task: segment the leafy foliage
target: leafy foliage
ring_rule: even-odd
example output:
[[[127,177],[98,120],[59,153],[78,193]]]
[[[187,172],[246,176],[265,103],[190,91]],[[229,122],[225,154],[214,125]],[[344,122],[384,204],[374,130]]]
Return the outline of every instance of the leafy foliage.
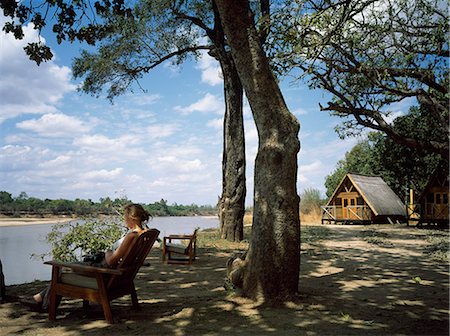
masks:
[[[125,233],[125,228],[120,222],[118,216],[107,220],[91,219],[87,219],[81,222],[80,221],[54,225],[51,231],[46,238],[47,242],[51,244],[51,257],[57,260],[71,262],[81,260],[81,256],[85,254],[93,254],[100,251],[105,251],[112,248],[113,244]],[[46,254],[39,256],[43,259]]]
[[[397,195],[402,196],[411,188],[420,193],[423,189],[441,160],[447,164],[442,165],[448,169],[448,161],[440,155],[422,148],[410,148],[396,143],[385,134],[372,132],[366,140],[360,142],[345,154],[345,158],[339,161],[334,172],[326,177],[325,186],[327,190],[327,196],[330,197],[344,176],[348,173],[352,173],[381,176]],[[430,137],[443,140],[446,136],[442,129],[436,126],[437,120],[425,110],[423,106],[411,108],[408,114],[397,118],[391,126],[399,134],[409,134],[414,133],[416,137],[425,141]]]
[[[324,199],[323,201],[320,194],[320,190],[312,188],[307,188],[301,193],[300,198],[300,212],[304,214],[316,213],[320,213],[320,208],[324,203]]]
[[[448,157],[448,139],[436,138],[423,139],[416,137],[415,133],[399,134],[390,123],[394,112],[393,103],[417,101],[423,106],[429,115],[436,119],[439,133],[448,134],[449,100],[448,71],[449,67],[447,2],[442,0],[355,1],[313,0],[289,0],[280,5],[273,18],[270,39],[272,47],[268,49],[272,57],[274,67],[281,75],[300,69],[299,79],[305,79],[312,88],[326,89],[333,96],[327,106],[320,108],[343,119],[342,125],[336,129],[342,137],[358,134],[365,128],[371,128],[385,133],[395,141],[412,148],[425,149]]]
[[[21,39],[24,37],[23,26],[28,23],[32,23],[35,29],[40,31],[50,23],[53,32],[55,33],[58,44],[66,40],[72,42],[76,40],[85,42],[91,45],[103,37],[108,28],[101,22],[112,15],[127,17],[131,17],[132,13],[130,8],[126,6],[124,0],[99,0],[95,2],[93,7],[90,1],[80,0],[75,1],[53,0],[47,0],[23,2],[9,0],[0,2],[0,7],[3,11],[4,16],[10,18],[10,21],[6,21],[2,29],[7,33],[12,33],[16,39]],[[24,48],[27,55],[39,65],[43,61],[47,61],[51,59],[53,55],[49,47],[40,42],[38,43],[30,43]]]
[[[347,173],[353,173],[367,175],[376,175],[379,171],[379,163],[377,160],[378,156],[375,153],[375,145],[372,139],[378,135],[374,135],[365,140],[358,142],[350,151],[345,154],[345,158],[337,162],[337,166],[333,173],[326,176],[325,186],[327,191],[326,192],[327,197],[331,197],[334,191]]]
[[[190,56],[199,57],[199,50],[212,48],[210,42],[202,43],[200,38],[206,35],[205,31],[210,20],[210,7],[199,1],[180,2],[176,4],[168,1],[156,1],[136,3],[132,10],[133,15],[127,16],[116,14],[104,19],[104,33],[99,40],[95,52],[82,51],[80,56],[75,58],[73,65],[73,73],[75,78],[83,78],[82,91],[97,96],[105,89],[109,100],[124,93],[128,90],[132,90],[132,84],[136,84],[140,87],[139,80],[152,69],[167,61],[179,65]]]

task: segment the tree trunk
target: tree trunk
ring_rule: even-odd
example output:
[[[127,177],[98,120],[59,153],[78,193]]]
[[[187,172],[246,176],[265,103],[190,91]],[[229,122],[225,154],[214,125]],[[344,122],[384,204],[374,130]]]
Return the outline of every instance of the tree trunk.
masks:
[[[6,299],[6,291],[5,280],[2,265],[1,260],[0,259],[0,302],[4,302]]]
[[[249,6],[248,1],[238,0],[215,0],[238,73],[250,104],[258,132],[259,144],[255,165],[254,188],[254,205],[252,238],[243,269],[243,294],[252,298],[260,298],[269,303],[277,303],[295,295],[298,290],[300,259],[300,236],[299,199],[296,188],[297,170],[297,156],[300,146],[298,138],[299,124],[295,117],[289,112],[275,78],[272,73],[267,59],[262,49]]]
[[[238,75],[230,54],[225,52],[221,52],[219,58],[224,79],[225,114],[223,128],[222,195],[219,201],[219,213],[221,238],[231,241],[241,241],[243,238],[243,220],[245,209],[246,183],[245,174],[245,144],[243,118],[243,89]]]

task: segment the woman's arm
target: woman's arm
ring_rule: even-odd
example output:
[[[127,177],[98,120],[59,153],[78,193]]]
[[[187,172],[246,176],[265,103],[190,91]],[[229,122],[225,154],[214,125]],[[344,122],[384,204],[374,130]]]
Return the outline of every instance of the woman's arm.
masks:
[[[110,250],[105,253],[105,260],[108,265],[109,266],[113,267],[117,265],[120,260],[128,249],[133,240],[137,238],[138,233],[134,231],[130,232],[125,236],[123,241],[117,249],[113,252]]]

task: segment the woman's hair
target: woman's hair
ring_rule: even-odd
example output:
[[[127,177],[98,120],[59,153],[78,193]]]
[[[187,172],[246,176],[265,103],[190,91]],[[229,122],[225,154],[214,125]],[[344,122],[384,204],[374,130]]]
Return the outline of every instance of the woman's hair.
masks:
[[[129,204],[124,207],[124,215],[130,218],[134,219],[138,219],[140,222],[142,227],[143,222],[147,221],[152,217],[150,213],[143,208],[142,205],[138,204]]]

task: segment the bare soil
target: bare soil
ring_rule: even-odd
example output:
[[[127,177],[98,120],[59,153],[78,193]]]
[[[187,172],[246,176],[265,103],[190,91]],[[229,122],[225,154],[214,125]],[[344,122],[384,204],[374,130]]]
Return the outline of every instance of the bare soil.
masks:
[[[297,300],[276,308],[260,305],[226,291],[223,285],[226,272],[225,264],[227,259],[236,250],[211,243],[198,251],[198,260],[191,266],[166,265],[160,262],[160,249],[153,249],[148,259],[150,265],[142,267],[135,281],[140,302],[140,311],[132,310],[129,296],[113,301],[112,306],[116,324],[110,326],[104,321],[100,306],[92,305],[89,311],[83,311],[81,301],[64,299],[58,311],[57,321],[49,322],[45,313],[31,312],[19,302],[19,298],[29,296],[42,289],[48,282],[39,282],[7,287],[8,301],[0,305],[0,335],[176,335],[413,335],[449,335],[449,263],[432,260],[426,252],[428,244],[426,230],[390,225],[365,227],[357,226],[337,226],[327,225],[328,235],[322,240],[312,240],[302,244],[301,261],[300,292]],[[375,244],[368,242],[361,233],[368,229],[383,233],[383,239]]]

